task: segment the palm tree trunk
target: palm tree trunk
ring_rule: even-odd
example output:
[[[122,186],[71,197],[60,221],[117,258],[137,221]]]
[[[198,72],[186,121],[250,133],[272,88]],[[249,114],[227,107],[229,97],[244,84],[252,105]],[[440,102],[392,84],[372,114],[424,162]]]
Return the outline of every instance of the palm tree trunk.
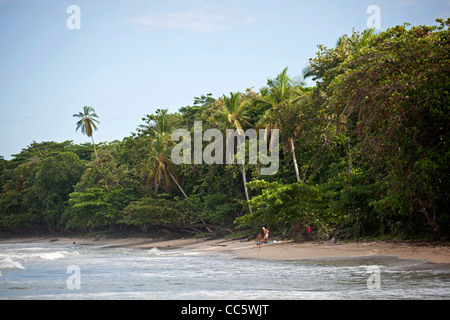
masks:
[[[98,161],[98,157],[95,144],[94,142],[93,135],[91,135],[92,142],[94,147],[94,151],[97,159]]]
[[[348,170],[349,174],[352,174],[352,156],[351,151],[350,136],[348,136],[348,149],[349,159]]]
[[[293,160],[293,162],[296,174],[297,182],[301,181],[300,180],[299,172],[297,163],[295,153],[295,149],[294,145],[293,138],[290,138],[290,144],[291,152]]]
[[[168,171],[169,174],[172,179],[178,187],[183,194],[186,199],[188,199],[188,198],[184,191],[170,171]]]
[[[243,163],[242,168],[242,173],[244,185],[245,192],[248,205],[250,213],[251,215],[252,213],[252,211],[251,206],[249,202],[250,200],[247,186],[246,185],[247,181],[246,180],[246,175],[245,166]]]

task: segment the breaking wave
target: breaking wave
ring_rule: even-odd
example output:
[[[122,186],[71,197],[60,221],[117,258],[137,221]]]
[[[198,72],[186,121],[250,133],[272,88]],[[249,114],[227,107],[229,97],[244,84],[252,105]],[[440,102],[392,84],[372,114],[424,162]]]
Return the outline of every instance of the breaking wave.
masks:
[[[18,250],[11,249],[6,251],[7,252],[0,253],[0,276],[2,270],[11,269],[27,269],[22,265],[30,261],[43,260],[54,260],[61,259],[69,255],[74,255],[80,254],[76,251],[72,252],[57,250],[59,251],[52,251],[47,248],[35,247],[31,247],[29,248],[22,248]]]

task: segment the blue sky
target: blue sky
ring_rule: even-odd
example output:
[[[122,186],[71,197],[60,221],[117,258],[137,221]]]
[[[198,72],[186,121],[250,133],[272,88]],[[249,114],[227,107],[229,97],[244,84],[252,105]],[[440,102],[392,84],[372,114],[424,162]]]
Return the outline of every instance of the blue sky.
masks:
[[[380,7],[381,30],[406,22],[416,25],[435,25],[435,19],[450,17],[450,0],[432,1],[404,0],[397,1],[363,0],[348,1],[298,0],[269,1],[265,0],[70,0],[0,0],[0,155],[7,159],[33,142],[72,140],[76,143],[90,142],[88,138],[75,130],[77,121],[71,116],[80,111],[85,104],[94,107],[100,118],[99,131],[94,133],[95,142],[121,140],[142,124],[141,118],[159,108],[167,108],[173,112],[183,106],[192,105],[195,96],[210,93],[215,97],[252,87],[256,90],[265,85],[268,78],[273,78],[288,65],[290,76],[298,76],[317,51],[317,45],[334,46],[339,36],[365,29],[370,14],[365,11],[370,4]],[[70,4],[80,7],[80,29],[67,29],[66,21],[71,15],[66,12]]]

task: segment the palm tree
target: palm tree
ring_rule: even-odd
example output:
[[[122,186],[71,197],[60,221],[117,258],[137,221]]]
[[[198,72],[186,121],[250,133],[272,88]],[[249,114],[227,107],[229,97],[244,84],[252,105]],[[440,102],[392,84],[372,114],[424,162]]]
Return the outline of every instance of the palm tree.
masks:
[[[74,114],[73,117],[76,117],[80,119],[77,123],[76,132],[80,127],[82,133],[88,135],[86,136],[91,137],[94,148],[94,150],[97,160],[98,158],[98,154],[97,156],[96,148],[93,137],[93,129],[98,131],[96,124],[97,123],[98,125],[99,121],[95,118],[99,118],[95,112],[94,108],[93,108],[89,106],[84,106],[83,108],[83,112],[79,112],[78,114]]]
[[[222,129],[232,129],[239,130],[237,134],[242,134],[243,127],[250,125],[247,119],[249,119],[246,115],[247,110],[244,102],[241,98],[242,94],[239,92],[235,93],[230,93],[230,97],[223,95],[223,101],[224,103],[220,111],[220,118],[224,119]],[[249,208],[250,214],[252,211],[249,201],[250,201],[249,194],[247,186],[245,163],[242,163],[242,174],[244,186],[247,202]]]
[[[148,124],[139,126],[139,130],[145,133],[156,136],[158,132],[162,133],[169,134],[173,131],[174,127],[178,119],[173,115],[169,114],[167,109],[157,109],[155,114],[147,115],[147,119],[143,118]]]
[[[227,128],[239,129],[243,129],[243,126],[249,125],[248,119],[249,119],[246,115],[246,109],[244,104],[241,98],[241,92],[235,93],[230,93],[230,97],[223,95],[224,105],[221,111],[223,116],[227,119]]]
[[[153,179],[155,193],[157,193],[162,177],[164,176],[166,190],[168,190],[170,186],[170,178],[175,183],[186,199],[188,199],[186,194],[176,179],[176,173],[175,166],[171,159],[171,155],[170,140],[168,139],[168,135],[162,132],[155,132],[156,136],[155,137],[150,145],[150,150],[147,168],[150,172],[147,179],[148,186]]]
[[[147,116],[154,122],[154,125],[141,125],[140,127],[151,134],[149,149],[150,147],[147,169],[149,173],[147,180],[147,185],[150,185],[153,179],[154,190],[157,194],[162,178],[164,177],[165,187],[167,191],[170,186],[170,179],[174,182],[180,190],[186,199],[189,199],[177,180],[177,175],[174,164],[171,159],[171,148],[173,143],[170,138],[170,134],[177,119],[170,115],[169,116],[167,108],[162,110],[158,109],[155,115],[151,115]]]
[[[295,124],[290,124],[283,120],[288,115],[292,113],[293,106],[303,97],[304,93],[302,86],[304,83],[300,81],[295,82],[291,80],[287,73],[289,67],[287,67],[274,79],[269,79],[267,82],[267,86],[260,90],[260,97],[255,98],[253,102],[255,104],[259,104],[266,105],[266,112],[260,122],[260,125],[264,125],[266,129],[271,128],[283,129],[285,137],[283,143],[284,148],[289,147],[292,157],[297,180],[300,181],[300,177],[296,158],[294,141],[297,129]]]

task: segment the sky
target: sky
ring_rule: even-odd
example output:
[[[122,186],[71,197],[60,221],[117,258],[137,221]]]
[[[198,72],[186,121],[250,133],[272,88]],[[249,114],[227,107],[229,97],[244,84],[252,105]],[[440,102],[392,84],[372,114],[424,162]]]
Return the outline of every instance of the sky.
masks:
[[[76,130],[76,119],[72,115],[81,111],[85,105],[92,106],[100,118],[99,130],[94,133],[95,142],[109,142],[130,136],[142,122],[142,118],[160,107],[175,113],[181,107],[192,105],[195,97],[211,92],[215,98],[249,88],[257,91],[287,66],[291,77],[300,76],[309,59],[316,55],[318,43],[332,48],[341,35],[363,30],[376,21],[379,31],[407,22],[413,25],[436,25],[435,18],[450,18],[450,0],[431,1],[407,0],[355,0],[351,1],[297,0],[102,0],[0,0],[0,156],[9,159],[34,142],[71,140],[75,143],[91,142],[89,138]],[[379,9],[379,17],[367,8],[375,4]],[[306,80],[308,87],[315,84],[310,80]]]

